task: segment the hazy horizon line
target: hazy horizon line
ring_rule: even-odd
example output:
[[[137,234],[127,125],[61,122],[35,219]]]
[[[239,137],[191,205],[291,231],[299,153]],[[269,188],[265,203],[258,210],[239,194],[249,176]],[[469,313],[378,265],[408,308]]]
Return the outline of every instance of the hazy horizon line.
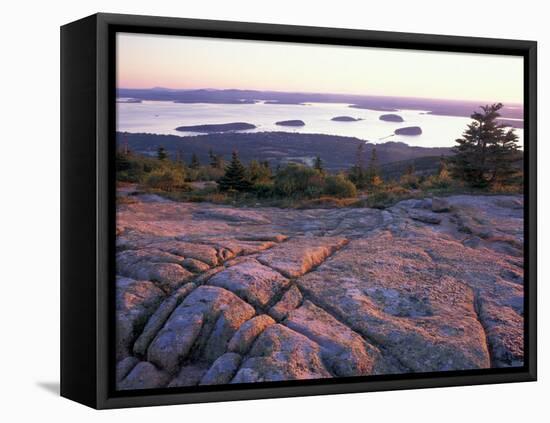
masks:
[[[401,98],[406,99],[432,100],[439,101],[453,101],[467,103],[481,103],[488,104],[501,103],[505,106],[510,105],[524,107],[524,102],[510,102],[494,100],[480,99],[465,99],[434,97],[406,96],[367,94],[327,92],[301,91],[285,91],[269,89],[241,88],[213,88],[209,87],[191,88],[175,88],[162,86],[144,87],[121,87],[117,86],[116,89],[139,90],[152,90],[183,91],[243,91],[266,92],[286,94],[319,95],[357,96],[362,97],[392,98],[397,99]]]

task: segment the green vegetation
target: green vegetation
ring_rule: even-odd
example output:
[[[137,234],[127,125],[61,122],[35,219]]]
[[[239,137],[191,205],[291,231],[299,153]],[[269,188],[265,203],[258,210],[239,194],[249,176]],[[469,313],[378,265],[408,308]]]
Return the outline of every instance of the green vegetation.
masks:
[[[493,186],[503,186],[518,183],[522,178],[520,171],[514,164],[520,159],[518,143],[518,137],[512,129],[498,123],[499,111],[504,105],[499,103],[481,107],[482,111],[471,115],[472,121],[468,126],[462,138],[456,140],[457,145],[454,149],[455,155],[450,159],[451,167],[451,172],[454,178],[462,180],[469,185],[473,187],[485,188]]]
[[[248,177],[246,169],[239,159],[237,152],[232,152],[232,160],[225,170],[225,174],[218,180],[218,186],[221,191],[228,191],[245,192],[250,190],[252,184]]]
[[[356,161],[355,165],[351,167],[348,176],[349,180],[359,189],[372,188],[382,185],[382,180],[379,174],[378,158],[375,146],[371,151],[371,155],[368,167],[365,167],[364,160],[364,143],[358,145],[356,156]]]
[[[158,160],[166,160],[168,156],[167,155],[165,148],[163,146],[159,146],[157,150],[157,156]]]
[[[314,161],[314,163],[313,168],[319,172],[319,173],[324,174],[325,172],[323,165],[323,162],[319,155],[317,155]]]
[[[404,199],[434,195],[448,195],[460,193],[505,193],[522,192],[523,177],[521,170],[522,153],[517,146],[518,138],[512,129],[506,129],[497,122],[501,103],[485,107],[472,115],[472,120],[454,149],[455,155],[450,157],[429,156],[379,166],[376,148],[371,148],[367,166],[364,142],[357,147],[355,162],[348,170],[334,174],[326,170],[320,156],[315,156],[311,167],[302,164],[290,163],[279,165],[273,171],[268,161],[250,160],[247,164],[242,162],[237,152],[233,152],[229,163],[225,165],[224,158],[210,149],[207,164],[202,164],[194,152],[188,164],[184,164],[182,151],[178,150],[173,161],[162,146],[157,147],[156,158],[133,154],[126,145],[117,153],[116,161],[117,181],[138,184],[141,190],[158,193],[180,201],[204,201],[241,205],[270,205],[284,207],[371,207],[384,208]]]
[[[340,175],[326,177],[324,181],[323,194],[326,196],[340,198],[352,198],[357,196],[357,189],[355,185],[348,179],[342,174],[338,174]]]
[[[169,160],[163,149],[159,148],[157,152],[157,158],[152,158],[135,155],[129,152],[124,153],[118,152],[116,158],[116,173],[118,181],[125,182],[138,183],[150,188],[169,192],[175,190],[187,189],[186,180],[186,168],[177,162]]]
[[[165,169],[161,168],[151,171],[147,176],[145,180],[145,185],[152,188],[170,192],[176,189],[181,189],[186,188],[185,179],[185,171],[181,168],[176,167]]]
[[[193,152],[192,157],[189,166],[190,169],[192,169],[196,170],[200,168],[200,163],[198,158],[196,154],[194,153]]]

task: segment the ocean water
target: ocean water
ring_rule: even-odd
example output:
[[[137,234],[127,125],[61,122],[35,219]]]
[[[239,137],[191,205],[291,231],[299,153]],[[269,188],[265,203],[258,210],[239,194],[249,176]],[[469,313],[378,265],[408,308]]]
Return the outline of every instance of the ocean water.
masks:
[[[400,141],[412,146],[429,147],[452,147],[455,143],[455,139],[461,136],[471,119],[463,117],[430,115],[426,111],[412,110],[400,110],[396,112],[385,112],[363,109],[350,108],[348,104],[326,103],[310,103],[303,105],[291,105],[258,103],[254,104],[215,104],[197,103],[189,104],[164,101],[144,101],[140,103],[117,103],[117,131],[138,132],[184,136],[198,135],[197,133],[176,131],[175,127],[205,124],[216,124],[236,122],[246,122],[256,125],[256,129],[241,132],[279,131],[305,133],[318,133],[354,137],[375,143],[390,141]],[[395,129],[408,126],[421,126],[423,133],[416,136],[392,135]],[[288,127],[275,125],[276,121],[302,119],[306,124],[302,127]],[[379,116],[388,113],[399,114],[405,121],[400,123],[381,121]],[[349,116],[363,120],[353,122],[340,122],[330,120],[337,116]],[[520,142],[523,146],[523,129],[516,129]]]

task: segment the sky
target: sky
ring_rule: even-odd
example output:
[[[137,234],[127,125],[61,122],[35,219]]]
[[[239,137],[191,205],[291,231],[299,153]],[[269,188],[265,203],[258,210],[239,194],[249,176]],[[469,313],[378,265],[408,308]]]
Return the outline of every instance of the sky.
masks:
[[[247,89],[262,90],[413,97],[511,103],[523,103],[523,57],[357,47],[191,37],[119,33],[117,37],[117,88],[143,88],[162,87],[176,89]]]

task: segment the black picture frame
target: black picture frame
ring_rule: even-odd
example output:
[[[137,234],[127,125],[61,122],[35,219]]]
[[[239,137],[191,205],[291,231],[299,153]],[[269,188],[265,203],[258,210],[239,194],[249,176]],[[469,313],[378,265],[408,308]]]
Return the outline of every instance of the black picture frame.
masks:
[[[99,13],[61,27],[61,396],[98,409],[344,393],[531,381],[537,378],[536,282],[537,212],[536,185],[537,91],[537,46],[535,41],[525,41],[295,26],[111,14]],[[114,39],[117,32],[203,36],[219,38],[412,49],[439,51],[480,53],[524,56],[525,182],[525,366],[518,368],[381,376],[242,385],[117,392],[113,389],[114,365],[110,347],[113,343],[114,287],[115,193],[114,189],[115,77]]]

